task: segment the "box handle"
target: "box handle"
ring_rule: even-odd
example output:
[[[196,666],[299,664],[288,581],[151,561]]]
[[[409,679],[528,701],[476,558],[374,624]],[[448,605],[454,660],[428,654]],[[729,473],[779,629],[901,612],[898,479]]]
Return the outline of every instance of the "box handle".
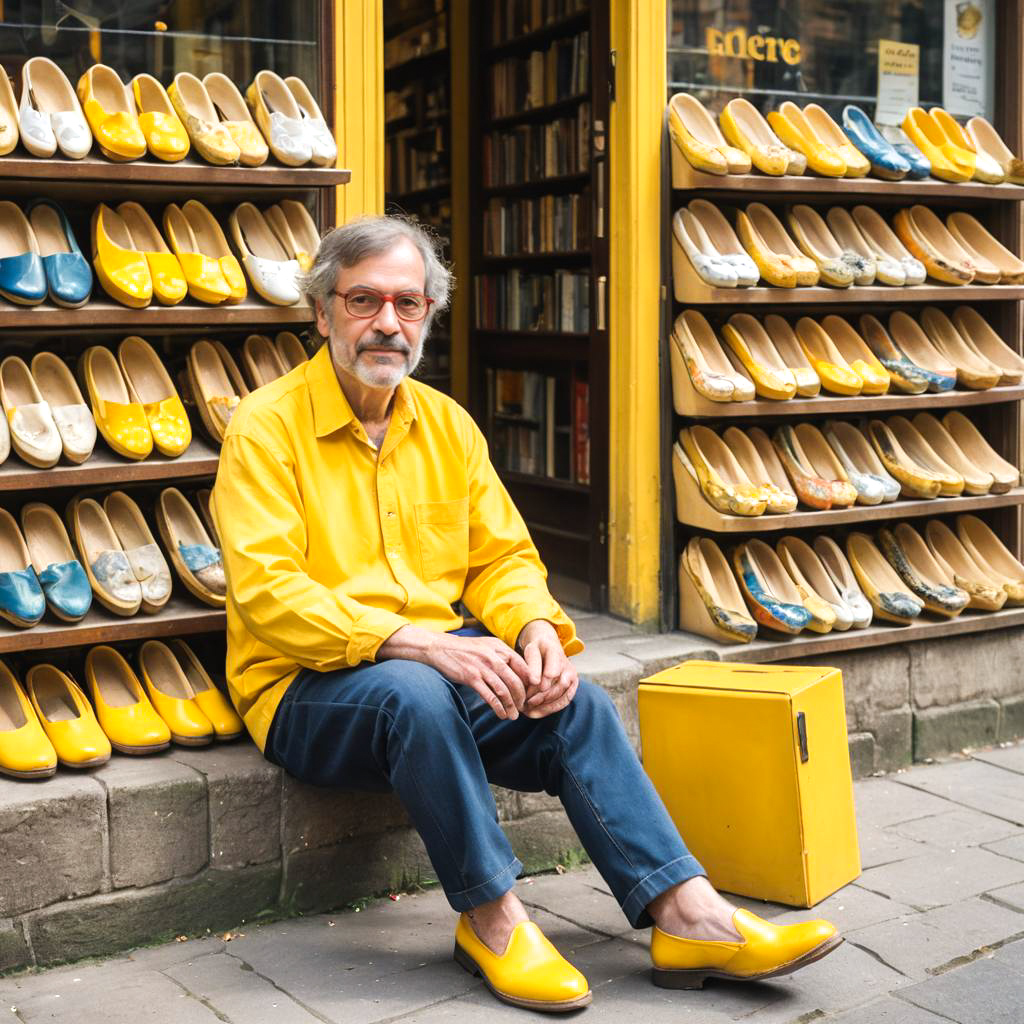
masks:
[[[809,758],[807,738],[805,712],[797,712],[797,731],[801,762],[806,763]]]

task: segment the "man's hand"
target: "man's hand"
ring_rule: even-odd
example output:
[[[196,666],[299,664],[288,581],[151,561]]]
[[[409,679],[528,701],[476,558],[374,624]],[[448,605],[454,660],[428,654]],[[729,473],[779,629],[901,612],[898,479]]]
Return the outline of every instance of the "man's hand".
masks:
[[[434,632],[407,624],[395,632],[378,650],[377,659],[400,658],[419,661],[434,668],[451,681],[469,686],[488,704],[499,718],[516,720],[526,701],[529,670],[523,657],[495,637],[466,637]]]
[[[528,683],[523,713],[529,718],[542,718],[561,710],[571,702],[578,687],[578,675],[566,656],[554,626],[546,620],[537,619],[530,622],[523,628],[517,640],[517,648],[521,651],[528,670]]]

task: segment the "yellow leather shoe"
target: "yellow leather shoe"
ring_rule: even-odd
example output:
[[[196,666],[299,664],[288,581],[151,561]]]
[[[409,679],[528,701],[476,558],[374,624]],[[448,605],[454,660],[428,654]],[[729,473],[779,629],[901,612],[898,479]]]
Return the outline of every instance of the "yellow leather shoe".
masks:
[[[760,203],[751,203],[747,210],[737,210],[736,230],[744,248],[755,264],[761,277],[769,284],[776,287],[793,288],[798,284],[798,273],[791,260],[787,259],[788,246],[793,244],[782,226],[770,211]]]
[[[144,308],[150,304],[153,294],[153,281],[146,256],[135,248],[135,243],[123,219],[107,205],[101,203],[93,212],[91,223],[93,262],[100,284],[110,297],[131,308]]]
[[[103,64],[96,64],[89,68],[79,79],[77,91],[86,119],[103,154],[112,160],[120,162],[135,160],[145,155],[147,147],[146,140],[137,118],[135,106],[123,82],[113,69]]]
[[[138,74],[131,81],[132,94],[138,113],[138,122],[151,154],[161,160],[168,162],[181,161],[190,151],[189,138],[184,126],[176,113],[162,84],[150,74]]]
[[[171,740],[170,730],[151,705],[137,677],[120,653],[110,646],[100,645],[89,649],[85,663],[86,681],[99,722],[114,749],[121,753],[139,755],[158,752],[168,748]]]
[[[871,162],[851,142],[849,138],[832,117],[818,104],[812,103],[804,106],[803,115],[820,139],[834,150],[845,162],[847,166],[845,174],[847,178],[865,177],[871,171]]]
[[[902,128],[914,144],[930,160],[932,176],[950,182],[959,182],[971,180],[976,166],[973,161],[967,160],[963,163],[958,162],[956,153],[937,123],[921,107],[914,107],[909,109],[902,123]]]
[[[88,768],[102,765],[110,759],[112,749],[84,693],[69,676],[52,665],[42,664],[31,667],[26,676],[27,694],[47,736],[55,750],[59,764],[69,768]]]
[[[215,685],[196,655],[186,643],[179,639],[172,639],[168,644],[193,692],[195,703],[212,723],[218,741],[230,741],[245,734],[244,722],[222,693]]]
[[[776,400],[787,400],[793,398],[797,390],[796,377],[776,350],[768,334],[759,322],[749,314],[742,313],[733,315],[721,329],[721,335],[748,373],[754,382],[757,394],[761,397]]]
[[[778,110],[772,111],[767,115],[769,125],[784,144],[806,156],[808,169],[820,175],[831,177],[842,177],[846,174],[847,166],[846,161],[818,135],[799,107],[791,101],[785,101]]]
[[[795,326],[795,333],[808,360],[820,379],[825,390],[835,394],[852,396],[861,394],[864,386],[864,380],[845,359],[838,349],[835,343],[823,326],[809,317],[802,317]]]
[[[238,260],[231,252],[222,229],[209,210],[199,201],[192,199],[180,207],[173,203],[168,205],[164,214],[164,227],[172,249],[178,257],[193,297],[203,302],[233,304],[243,301],[248,293],[245,278]]]
[[[168,647],[160,641],[146,641],[139,650],[138,661],[147,693],[156,711],[168,726],[173,742],[186,746],[201,746],[210,744],[214,737],[214,726],[194,701],[195,695],[177,661]]]
[[[241,153],[226,125],[221,124],[208,92],[202,82],[189,72],[179,72],[166,92],[175,112],[184,126],[195,149],[207,162],[216,165],[229,165],[240,161]]]
[[[265,139],[253,120],[244,100],[234,83],[222,72],[212,72],[203,77],[203,84],[221,120],[240,152],[239,162],[244,166],[255,167],[265,163],[269,155],[269,149]]]
[[[142,406],[156,447],[161,454],[170,457],[178,457],[186,451],[192,439],[191,429],[186,411],[170,377],[154,349],[142,337],[128,336],[118,346],[118,361],[132,400]]]
[[[845,362],[862,381],[861,395],[881,395],[887,393],[891,383],[889,373],[879,361],[858,332],[842,317],[833,314],[825,317],[821,322],[821,328],[834,344],[837,351]]]
[[[119,204],[116,212],[127,227],[134,249],[145,257],[150,273],[153,295],[161,305],[175,305],[184,299],[187,294],[187,283],[177,257],[170,250],[148,212],[137,202],[130,201]]]
[[[732,919],[734,928],[744,939],[740,942],[686,939],[665,933],[655,926],[652,930],[651,953],[653,966],[652,981],[659,987],[681,989],[701,989],[707,977],[752,981],[789,974],[820,959],[838,947],[843,941],[833,924],[820,919],[789,925],[775,925],[742,908],[735,911]]]
[[[774,133],[759,111],[747,99],[735,98],[726,105],[719,116],[721,127],[728,142],[750,158],[753,166],[764,173],[774,176],[781,176],[787,173],[791,160],[790,151]]]
[[[972,139],[955,119],[944,108],[934,107],[928,113],[947,140],[950,152],[959,166],[972,168],[972,179],[987,184],[999,184],[1005,181],[1006,175],[1000,164],[985,152],[979,152]]]
[[[57,757],[51,742],[47,737],[32,705],[29,701],[16,678],[6,664],[0,661],[0,773],[17,778],[39,778],[53,776],[57,767]]]
[[[482,977],[486,985],[497,998],[514,1006],[545,1012],[571,1011],[588,1005],[593,997],[586,978],[559,953],[533,921],[523,922],[516,926],[502,955],[495,954],[477,937],[467,916],[462,913],[456,926],[454,960],[471,974]]]
[[[126,382],[113,354],[103,346],[92,346],[83,353],[77,365],[79,381],[88,398],[98,430],[106,442],[117,453],[133,460],[145,459],[153,450],[153,438],[145,411],[139,402],[131,400]]]

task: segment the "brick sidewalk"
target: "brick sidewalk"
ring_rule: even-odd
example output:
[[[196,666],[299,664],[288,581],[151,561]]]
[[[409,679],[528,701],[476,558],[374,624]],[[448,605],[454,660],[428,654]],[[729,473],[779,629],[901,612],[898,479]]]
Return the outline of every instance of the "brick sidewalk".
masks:
[[[848,1024],[1020,1024],[1024,1019],[1024,744],[855,783],[864,872],[861,877],[815,909],[841,927],[848,940],[835,954],[787,979],[761,984],[710,983],[701,992],[668,992],[650,986],[646,932],[631,932],[593,868],[523,880],[518,890],[547,934],[586,974],[596,995],[581,1019],[598,1024],[638,1012],[644,1024],[692,1021],[696,1024],[807,1024],[817,1020]],[[504,1007],[450,960],[454,916],[439,891],[375,902],[357,914],[350,911],[237,929],[230,940],[214,937],[143,949],[119,958],[0,979],[0,1012],[19,1022],[134,1024],[367,1024],[386,1021],[428,1022],[527,1019],[524,1011]],[[798,920],[806,913],[741,899],[759,914],[780,921]]]

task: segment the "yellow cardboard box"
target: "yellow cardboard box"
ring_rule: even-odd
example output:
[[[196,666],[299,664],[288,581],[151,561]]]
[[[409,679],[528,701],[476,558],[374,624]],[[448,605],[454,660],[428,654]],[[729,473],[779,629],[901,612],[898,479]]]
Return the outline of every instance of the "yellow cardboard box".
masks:
[[[800,907],[811,907],[859,875],[860,868],[841,672],[834,668],[688,661],[640,681],[639,716],[644,766],[691,852],[702,863],[716,889]]]

